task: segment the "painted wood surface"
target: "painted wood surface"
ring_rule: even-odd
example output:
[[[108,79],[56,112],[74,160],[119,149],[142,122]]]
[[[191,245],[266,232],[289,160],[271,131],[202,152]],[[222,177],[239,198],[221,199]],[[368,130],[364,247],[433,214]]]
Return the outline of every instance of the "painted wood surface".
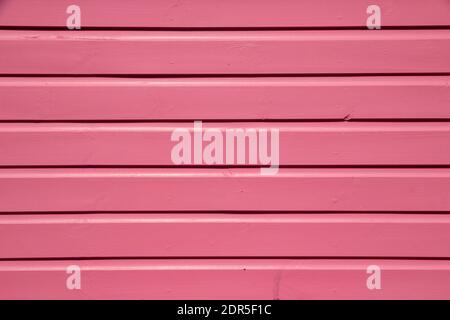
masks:
[[[81,9],[81,31],[66,31],[67,7],[75,3],[67,0],[0,0],[0,299],[450,299],[450,76],[450,3],[446,0],[379,0],[382,30],[366,30],[367,10],[372,1],[223,0],[76,0]],[[171,159],[171,132],[179,128],[191,132],[194,120],[203,120],[203,129],[280,129],[280,167],[276,175],[264,176],[260,163],[224,164],[219,167],[176,167]],[[81,290],[68,290],[68,266],[81,266]],[[368,290],[369,265],[381,269],[381,290]]]
[[[0,30],[0,74],[14,74],[37,75],[42,74],[65,75],[81,75],[94,74],[111,75],[118,74],[131,75],[170,74],[174,75],[199,74],[333,74],[402,73],[450,73],[450,29],[440,30],[346,30],[284,31],[213,31],[207,32],[181,31],[44,31]]]
[[[263,214],[259,213],[243,214],[176,213],[166,214],[157,213],[147,214],[115,213],[93,214],[69,214],[62,213],[48,215],[0,215],[0,258],[64,258],[79,257],[86,258],[101,257],[105,258],[118,257],[195,257],[199,258],[234,257],[348,257],[433,258],[450,256],[450,216],[442,214],[369,214],[361,213],[315,214],[310,213],[298,214]]]
[[[317,0],[229,0],[225,1],[217,0],[133,0],[129,1],[113,0],[77,0],[76,4],[81,8],[83,27],[175,28],[191,28],[288,27],[366,27],[367,7],[375,3],[367,0],[341,0],[337,1]],[[65,27],[67,18],[66,9],[75,2],[70,0],[2,0],[0,8],[0,26],[41,27]],[[450,21],[449,3],[445,0],[378,0],[376,4],[381,8],[383,15],[383,26],[448,26]]]
[[[224,136],[222,145],[216,144],[216,149],[225,155],[230,138],[226,138],[227,130],[240,130],[251,133],[263,129],[279,131],[279,153],[280,165],[298,166],[303,165],[315,166],[326,165],[450,165],[450,150],[448,146],[450,139],[450,123],[417,123],[352,123],[348,122],[334,123],[283,123],[202,123],[202,136],[210,130],[216,130]],[[84,124],[72,123],[34,123],[18,124],[2,123],[0,127],[0,149],[3,153],[0,159],[0,166],[175,166],[172,157],[172,149],[184,140],[171,139],[173,132],[178,129],[189,131],[192,142],[194,138],[194,123],[88,123]],[[197,148],[202,152],[212,142],[204,140],[201,150],[190,141],[186,149],[192,150],[189,164],[194,164],[193,158]],[[249,135],[244,142],[246,150],[259,146],[258,136]],[[221,161],[212,165],[230,165],[223,156]],[[252,164],[247,153],[244,164]],[[263,165],[258,157],[255,164]],[[235,150],[239,140],[234,138]],[[211,165],[204,161],[199,165]],[[233,165],[239,164],[235,158]]]
[[[60,261],[0,261],[0,299],[94,299],[98,298],[117,299],[355,299],[447,299],[450,292],[450,265],[448,261],[400,260],[289,260],[270,259],[260,260],[231,259],[223,260],[183,260],[154,260]],[[373,265],[379,266],[383,274],[381,290],[368,290],[366,285],[367,277],[367,268]],[[70,290],[66,289],[67,267],[74,265],[81,267],[81,290]]]
[[[0,82],[0,120],[64,120],[77,121],[90,120],[224,120],[287,119],[291,120],[314,119],[330,120],[375,119],[393,120],[400,119],[450,119],[450,76],[332,77],[279,77],[249,78],[166,78],[162,79],[146,78],[62,78],[55,77],[41,78],[19,77],[15,78],[1,77]]]
[[[329,165],[450,165],[450,150],[447,146],[450,140],[450,123],[445,122],[437,123],[348,123],[286,123],[202,123],[202,136],[209,130],[215,129],[224,136],[222,145],[216,144],[217,148],[226,155],[228,139],[226,135],[227,130],[241,130],[245,133],[260,129],[279,130],[279,150],[280,165],[308,165],[312,166]],[[113,166],[121,165],[146,166],[175,166],[171,157],[173,148],[181,142],[170,139],[175,130],[183,129],[189,132],[193,142],[194,136],[194,123],[129,123],[125,124],[95,123],[80,124],[48,123],[18,124],[2,123],[0,127],[0,148],[3,152],[0,162],[1,166]],[[244,143],[247,150],[259,144],[257,135],[255,139],[247,137]],[[191,150],[191,165],[197,147],[190,141],[187,149]],[[200,152],[212,142],[204,140]],[[244,164],[251,164],[250,157],[246,155]],[[223,156],[221,162],[212,165],[222,165],[227,164]],[[233,143],[237,146],[239,140],[235,138]],[[256,164],[262,164],[258,158]],[[200,165],[208,165],[203,161]]]
[[[395,168],[367,169],[342,168],[336,169],[305,169],[283,168],[275,175],[268,176],[262,175],[260,169],[205,169],[154,168],[150,169],[1,169],[0,174],[0,212],[55,211],[204,211],[266,211],[270,210],[293,211],[450,211],[450,169],[399,169]]]

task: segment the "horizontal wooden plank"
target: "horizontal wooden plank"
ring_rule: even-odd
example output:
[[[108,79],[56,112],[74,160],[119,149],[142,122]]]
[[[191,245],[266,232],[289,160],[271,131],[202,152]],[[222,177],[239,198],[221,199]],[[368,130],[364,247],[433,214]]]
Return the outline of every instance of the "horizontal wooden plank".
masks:
[[[261,260],[184,260],[128,260],[78,261],[74,260],[62,261],[0,261],[0,299],[6,299],[448,299],[450,295],[450,262],[445,260],[426,261],[410,260]],[[69,290],[66,285],[69,275],[66,270],[70,266],[79,266],[81,271],[80,276],[80,289]],[[381,289],[368,290],[367,283],[369,266],[376,266],[380,268]]]
[[[388,214],[281,214],[258,214],[120,214],[0,215],[0,258],[14,258],[121,257],[387,257],[433,257],[450,258],[450,215]]]
[[[178,1],[172,0],[135,0],[131,1],[109,0],[77,0],[76,5],[80,6],[82,17],[82,27],[244,27],[319,27],[366,26],[367,8],[374,1],[362,0],[342,0],[338,1],[316,0],[297,1],[293,0],[229,0],[225,1],[217,0]],[[66,27],[66,8],[75,2],[68,0],[3,0],[0,9],[0,26],[39,26]],[[429,0],[425,2],[418,0],[379,0],[375,3],[382,9],[382,26],[449,25],[450,17],[449,3],[444,0]]]
[[[0,99],[3,103],[0,109],[0,120],[204,120],[283,119],[427,119],[450,118],[450,76],[436,77],[392,76],[390,77],[344,77],[250,78],[207,78],[203,79],[187,78],[174,79],[108,78],[0,78]]]
[[[279,152],[279,165],[450,165],[450,123],[445,122],[421,123],[329,123],[250,123],[202,123],[203,135],[213,129],[222,134],[223,143],[216,145],[223,155],[216,164],[223,165],[237,165],[236,152],[234,161],[227,161],[227,147],[231,140],[227,136],[227,130],[253,130],[259,135],[262,128],[270,131],[279,130],[279,147],[271,147],[272,152]],[[171,158],[173,148],[180,143],[178,140],[172,141],[171,136],[175,130],[183,129],[190,133],[191,139],[188,149],[192,151],[186,165],[194,165],[194,153],[199,149],[202,154],[211,142],[205,140],[199,148],[194,145],[194,122],[190,123],[89,123],[85,124],[65,123],[0,123],[0,147],[2,151],[0,166],[95,166],[102,165],[171,166],[175,165]],[[256,153],[261,140],[257,134],[254,138],[245,140],[244,150],[245,164],[262,164],[261,157],[257,157],[254,163],[250,162],[249,151]],[[210,165],[204,160],[196,165]],[[237,145],[236,138],[232,144]]]
[[[283,168],[275,175],[262,175],[261,170],[256,168],[236,169],[187,169],[171,168],[167,169],[0,169],[0,212],[48,211],[178,211],[227,211],[232,210],[239,211],[248,210],[265,211],[270,210],[321,211],[450,211],[450,169],[305,169]]]
[[[387,30],[375,31],[371,30],[293,31],[213,31],[209,32],[191,31],[82,31],[78,32],[62,31],[24,31],[2,30],[0,34],[0,74],[106,74],[268,74],[393,73],[450,72],[450,30]]]

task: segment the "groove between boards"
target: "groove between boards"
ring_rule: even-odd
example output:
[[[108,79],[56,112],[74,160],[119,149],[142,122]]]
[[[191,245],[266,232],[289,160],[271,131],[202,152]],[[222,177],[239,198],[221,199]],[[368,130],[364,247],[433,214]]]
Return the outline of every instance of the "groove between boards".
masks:
[[[368,30],[367,26],[345,26],[299,27],[277,27],[273,26],[255,27],[92,27],[89,26],[83,27],[78,31],[177,31],[183,32],[196,31],[202,32],[215,31],[298,31],[331,30]],[[64,26],[10,26],[0,25],[0,30],[18,30],[41,31],[76,31],[78,30],[69,30]],[[382,25],[382,30],[445,30],[450,29],[450,25],[428,25],[406,26],[386,26]]]
[[[214,74],[123,74],[72,74],[26,74],[16,73],[12,74],[6,73],[0,73],[0,77],[8,77],[51,78],[55,77],[62,78],[90,78],[94,77],[105,78],[255,78],[278,77],[340,77],[373,77],[380,76],[380,77],[393,76],[450,76],[449,72],[411,72],[407,73],[260,73],[254,74],[250,73],[242,74],[218,74],[220,73]]]
[[[5,169],[159,169],[157,168],[166,169],[235,169],[247,169],[270,168],[270,164],[266,166],[262,165],[237,165],[233,166],[229,165],[20,165],[16,166],[12,165],[0,166],[0,170]],[[278,168],[318,169],[367,169],[433,169],[437,168],[446,169],[450,168],[450,164],[442,165],[428,165],[423,165],[280,165]]]
[[[410,123],[425,122],[429,123],[438,122],[450,122],[450,118],[432,118],[410,119],[380,119],[376,118],[366,119],[353,119],[349,118],[337,119],[210,119],[195,118],[191,119],[143,119],[109,120],[103,120],[99,119],[93,120],[19,120],[21,119],[13,120],[0,120],[0,125],[3,123],[71,123],[75,124],[92,123],[172,123],[191,123],[194,121],[201,121],[205,123],[241,123],[245,122],[250,123],[305,123],[309,122],[320,123],[322,122],[327,123],[334,123],[351,122],[355,123],[362,122],[360,123],[369,122],[392,123],[405,123],[412,122]]]
[[[154,257],[147,257],[144,256],[140,257],[69,257],[47,258],[0,258],[0,262],[5,261],[68,261],[79,260],[83,261],[126,260],[201,260],[232,260],[236,259],[255,260],[271,259],[278,260],[367,260],[384,260],[407,261],[416,260],[425,261],[429,260],[434,261],[450,261],[450,257],[386,257],[354,256],[350,257],[342,256],[326,256],[314,257],[316,256],[308,257],[299,257],[291,256],[283,257],[261,256],[257,257],[237,256],[220,257],[202,256],[193,256],[184,257],[186,256]]]
[[[398,211],[384,210],[385,211],[367,210],[363,211],[359,210],[337,210],[333,211],[329,210],[318,210],[314,211],[310,210],[306,211],[270,210],[193,210],[186,210],[182,211],[178,210],[167,210],[163,211],[159,210],[116,210],[118,211],[110,210],[102,211],[97,210],[81,211],[28,211],[6,212],[0,212],[0,216],[34,215],[62,214],[81,215],[112,214],[110,215],[121,214],[195,214],[231,214],[229,215],[238,214],[291,214],[295,215],[302,214],[314,215],[327,214],[371,214],[414,215],[432,214],[435,215],[449,215],[450,211],[404,211],[396,210]]]

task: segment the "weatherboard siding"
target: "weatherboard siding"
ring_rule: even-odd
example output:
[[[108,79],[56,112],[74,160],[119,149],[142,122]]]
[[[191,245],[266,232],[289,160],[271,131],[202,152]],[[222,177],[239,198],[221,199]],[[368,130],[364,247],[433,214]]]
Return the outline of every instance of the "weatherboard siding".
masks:
[[[46,0],[0,0],[0,299],[450,299],[450,3],[445,0],[376,0],[382,11],[382,30],[366,30],[367,8],[373,1],[221,0],[176,1],[172,0],[76,1],[82,11],[82,30],[66,31],[67,7],[74,1]],[[211,130],[225,137],[227,130],[269,129],[279,131],[279,165],[274,176],[262,174],[265,164],[260,161],[212,163],[195,161],[195,154],[203,154],[206,141],[196,145],[194,121],[202,121],[201,135]],[[174,164],[172,132],[179,129],[192,136],[191,163]],[[67,290],[68,266],[80,266],[82,277],[81,290]],[[369,266],[381,267],[382,290],[369,290],[366,284]]]

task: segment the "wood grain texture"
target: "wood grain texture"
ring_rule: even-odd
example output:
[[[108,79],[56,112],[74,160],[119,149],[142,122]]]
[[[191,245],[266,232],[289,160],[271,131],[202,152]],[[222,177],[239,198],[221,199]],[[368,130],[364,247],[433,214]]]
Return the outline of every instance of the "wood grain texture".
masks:
[[[450,258],[450,215],[418,214],[366,214],[362,213],[324,214],[262,214],[258,213],[246,214],[112,214],[61,214],[48,215],[0,215],[0,259],[33,258],[60,258],[81,257],[85,258],[100,257],[150,257],[290,257],[415,257],[419,258],[432,257]]]
[[[379,73],[450,73],[450,30],[385,30],[271,31],[213,31],[209,32],[151,31],[25,31],[3,30],[0,33],[0,74],[24,74],[28,75],[49,74],[58,75],[77,74],[81,75],[92,74],[112,75],[117,74],[251,74],[356,74]]]
[[[446,76],[413,77],[391,76],[389,77],[356,77],[232,78],[207,78],[203,79],[185,78],[176,79],[104,78],[30,78],[26,77],[8,78],[0,78],[0,120],[195,120],[300,119],[450,119],[450,77]]]
[[[222,153],[226,155],[226,131],[231,129],[254,130],[279,130],[279,151],[280,165],[450,165],[450,150],[448,146],[450,139],[450,123],[445,122],[385,123],[328,123],[284,123],[247,123],[202,123],[203,134],[211,129],[218,130],[224,138]],[[172,149],[180,142],[170,140],[175,129],[184,129],[190,132],[192,142],[194,138],[194,122],[190,123],[96,123],[78,124],[52,123],[0,124],[0,149],[2,153],[0,160],[0,166],[115,166],[120,165],[149,166],[174,166],[171,157]],[[194,143],[190,142],[191,158],[190,164],[194,164]],[[249,139],[245,143],[246,152],[253,147]],[[205,148],[211,142],[205,141],[201,144]],[[252,164],[246,154],[245,164]],[[222,164],[232,165],[223,158]],[[262,164],[258,157],[257,164]],[[201,165],[208,164],[203,161]]]
[[[75,260],[59,261],[38,261],[0,262],[0,299],[6,299],[447,299],[450,292],[450,266],[449,261],[385,260],[234,260],[133,260],[79,261]],[[69,275],[65,272],[70,265],[78,265],[81,269],[81,290],[68,290],[65,285]],[[377,264],[381,270],[381,290],[369,290],[366,285],[368,276],[366,267]]]
[[[0,212],[48,211],[196,211],[244,211],[248,210],[263,211],[271,210],[312,211],[450,211],[450,169],[303,169],[283,168],[275,175],[270,176],[262,175],[259,169],[170,169],[0,169]]]
[[[366,9],[374,1],[362,0],[341,0],[337,1],[317,0],[298,1],[294,0],[229,0],[225,1],[217,0],[154,0],[150,1],[142,0],[123,1],[117,0],[77,0],[76,4],[81,7],[82,27],[180,27],[186,28],[243,27],[365,27],[367,18]],[[382,9],[382,26],[430,26],[449,25],[450,17],[450,4],[444,0],[429,0],[425,2],[418,0],[379,0],[375,3]],[[0,4],[0,26],[39,26],[66,27],[66,8],[75,2],[68,0],[2,0]]]

